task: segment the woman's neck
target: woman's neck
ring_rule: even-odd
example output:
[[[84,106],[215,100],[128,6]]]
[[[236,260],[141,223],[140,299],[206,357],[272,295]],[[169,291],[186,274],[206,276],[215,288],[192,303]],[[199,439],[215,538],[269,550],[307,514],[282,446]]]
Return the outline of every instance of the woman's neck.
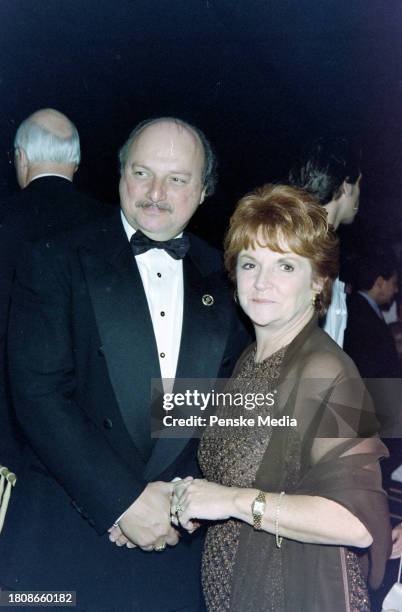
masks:
[[[270,325],[264,327],[254,326],[256,337],[256,350],[255,361],[258,363],[266,359],[282,348],[290,344],[299,333],[312,318],[314,314],[314,309],[310,306],[301,317],[296,320],[289,321],[285,326],[277,327]]]

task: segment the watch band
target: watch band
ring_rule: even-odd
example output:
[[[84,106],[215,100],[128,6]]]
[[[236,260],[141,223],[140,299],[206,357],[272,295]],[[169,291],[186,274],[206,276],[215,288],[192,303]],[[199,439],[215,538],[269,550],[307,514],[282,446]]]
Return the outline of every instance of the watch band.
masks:
[[[262,530],[262,518],[264,514],[266,506],[266,500],[264,491],[259,491],[251,506],[253,522],[253,526],[255,530]]]

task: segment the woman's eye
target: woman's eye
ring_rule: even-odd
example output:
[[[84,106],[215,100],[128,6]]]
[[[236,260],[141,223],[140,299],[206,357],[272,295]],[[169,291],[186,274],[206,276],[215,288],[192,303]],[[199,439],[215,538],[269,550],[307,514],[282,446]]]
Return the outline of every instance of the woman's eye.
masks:
[[[249,270],[254,269],[255,266],[256,265],[250,262],[246,262],[241,265],[241,268],[245,270]]]
[[[294,266],[290,264],[286,263],[282,263],[284,264],[281,264],[281,269],[286,272],[292,272],[294,270]]]

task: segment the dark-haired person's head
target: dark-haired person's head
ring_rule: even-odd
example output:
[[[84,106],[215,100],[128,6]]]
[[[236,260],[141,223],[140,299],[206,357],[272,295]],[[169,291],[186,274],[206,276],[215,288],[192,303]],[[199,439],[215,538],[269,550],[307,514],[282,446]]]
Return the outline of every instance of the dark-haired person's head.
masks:
[[[225,264],[231,279],[236,283],[240,304],[255,325],[270,324],[280,326],[302,317],[312,317],[315,308],[320,314],[324,314],[331,300],[332,284],[338,273],[338,240],[334,232],[329,228],[325,211],[309,193],[289,186],[268,184],[254,190],[240,200],[232,217],[225,241]]]
[[[361,258],[358,262],[355,277],[355,286],[356,290],[365,292],[372,297],[379,306],[384,306],[391,304],[398,291],[398,284],[397,263],[392,254],[380,254]]]
[[[357,213],[359,205],[361,172],[358,157],[349,142],[342,138],[320,138],[315,141],[304,152],[299,160],[290,171],[289,178],[290,184],[305,190],[317,198],[321,205],[326,207],[330,223],[336,228],[341,224],[348,224],[352,223]]]

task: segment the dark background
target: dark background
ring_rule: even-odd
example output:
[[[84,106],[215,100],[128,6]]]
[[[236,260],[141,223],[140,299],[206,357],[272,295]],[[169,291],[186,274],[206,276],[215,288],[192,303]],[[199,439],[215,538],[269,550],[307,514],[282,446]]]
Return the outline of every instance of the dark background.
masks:
[[[116,202],[118,174],[116,152],[136,123],[149,116],[177,115],[201,127],[215,146],[219,158],[220,184],[216,195],[201,207],[192,226],[212,242],[218,243],[236,199],[256,185],[284,178],[303,144],[318,136],[329,134],[351,137],[362,149],[363,184],[360,213],[354,225],[342,232],[345,245],[369,240],[372,235],[387,242],[397,240],[402,234],[401,195],[402,103],[402,0],[0,0],[0,197],[17,189],[13,168],[7,160],[17,125],[32,112],[47,105],[61,110],[76,123],[81,137],[83,163],[76,179],[81,188],[106,201]]]

